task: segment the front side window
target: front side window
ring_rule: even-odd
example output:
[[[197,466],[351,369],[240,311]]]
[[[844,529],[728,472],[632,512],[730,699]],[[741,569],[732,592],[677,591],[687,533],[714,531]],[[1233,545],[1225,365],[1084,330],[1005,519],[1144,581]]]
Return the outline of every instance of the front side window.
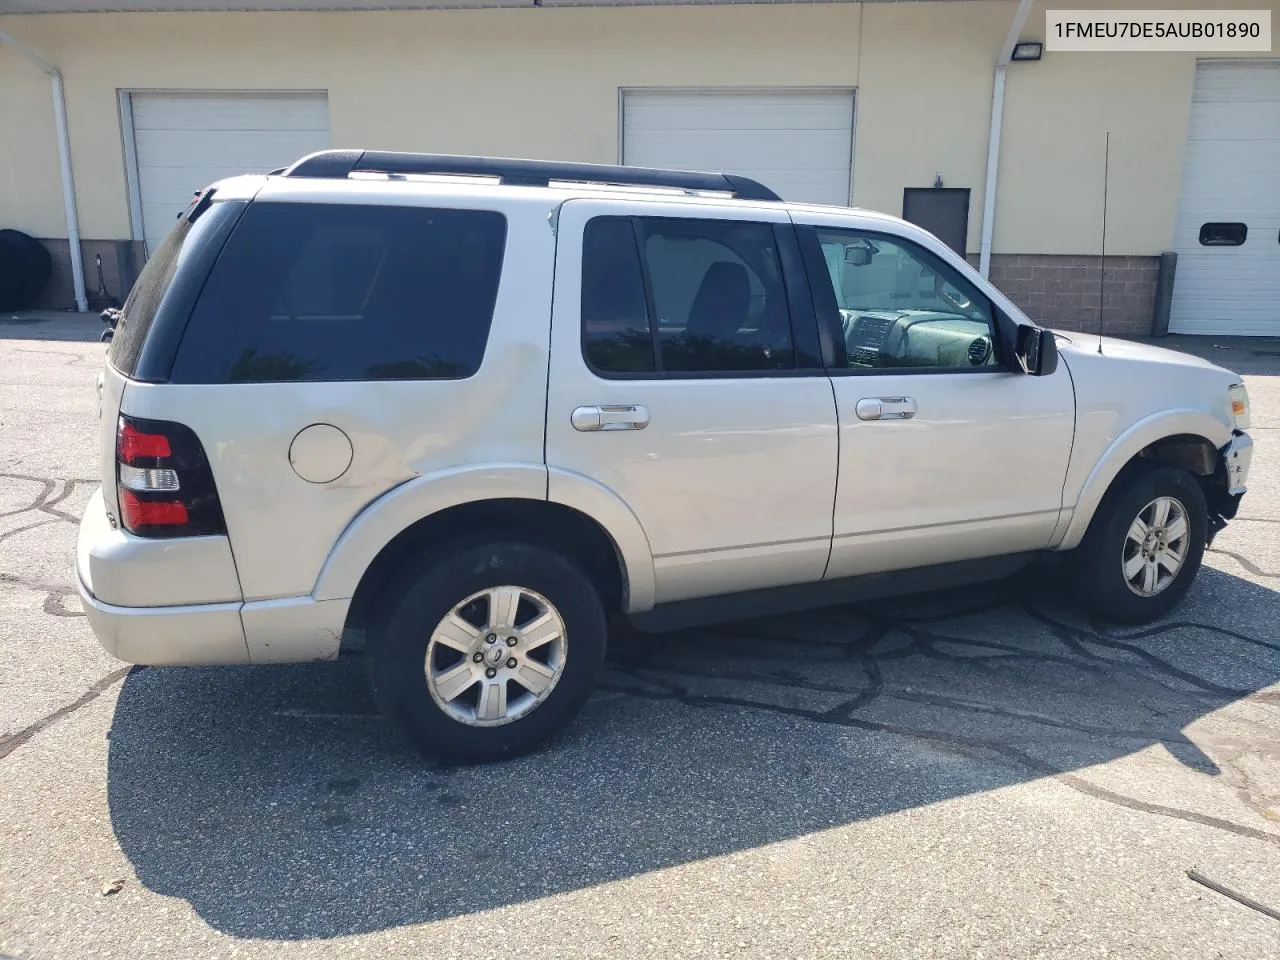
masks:
[[[486,346],[502,267],[507,222],[498,212],[387,206],[258,202],[250,205],[221,253],[194,308],[174,365],[172,380],[185,383],[453,379],[471,376],[478,369]]]
[[[889,368],[960,369],[986,368],[998,365],[996,327],[990,302],[960,274],[931,253],[909,241],[878,234],[853,231],[818,229],[816,234],[835,299],[850,368],[868,370]]]
[[[788,303],[773,226],[765,223],[669,218],[598,217],[588,223],[584,237],[582,307],[584,353],[589,364],[601,374],[639,374],[750,373],[795,369],[795,356]]]

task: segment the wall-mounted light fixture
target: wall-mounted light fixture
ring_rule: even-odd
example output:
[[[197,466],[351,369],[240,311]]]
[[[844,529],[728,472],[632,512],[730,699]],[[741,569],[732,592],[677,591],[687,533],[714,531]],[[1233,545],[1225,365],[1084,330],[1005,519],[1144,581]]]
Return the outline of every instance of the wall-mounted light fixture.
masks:
[[[1014,46],[1011,58],[1014,61],[1037,61],[1041,59],[1043,51],[1043,42],[1019,42]]]

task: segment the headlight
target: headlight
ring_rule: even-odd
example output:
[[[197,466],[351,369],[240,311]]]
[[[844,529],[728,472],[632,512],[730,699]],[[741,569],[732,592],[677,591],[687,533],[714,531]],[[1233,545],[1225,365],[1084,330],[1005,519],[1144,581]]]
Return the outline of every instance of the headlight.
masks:
[[[1239,430],[1246,430],[1250,425],[1250,405],[1247,390],[1243,384],[1231,385],[1228,392],[1231,412],[1235,428]]]

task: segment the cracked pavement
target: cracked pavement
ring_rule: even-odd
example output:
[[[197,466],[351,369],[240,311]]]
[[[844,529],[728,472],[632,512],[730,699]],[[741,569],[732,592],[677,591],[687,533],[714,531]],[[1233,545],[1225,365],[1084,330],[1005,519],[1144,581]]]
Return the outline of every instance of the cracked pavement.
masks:
[[[293,667],[131,670],[105,656],[89,633],[70,579],[76,520],[97,480],[97,435],[93,381],[103,356],[92,321],[0,326],[0,954],[26,958],[369,957],[773,957],[1260,957],[1280,954],[1280,922],[1187,879],[1191,868],[1270,907],[1280,907],[1280,461],[1280,343],[1171,339],[1245,373],[1254,404],[1255,466],[1241,516],[1219,536],[1191,593],[1167,621],[1144,629],[1118,629],[1086,620],[1048,570],[983,587],[739,623],[619,644],[599,691],[568,735],[537,755],[490,767],[452,770],[421,762],[394,737],[369,702],[359,659]]]

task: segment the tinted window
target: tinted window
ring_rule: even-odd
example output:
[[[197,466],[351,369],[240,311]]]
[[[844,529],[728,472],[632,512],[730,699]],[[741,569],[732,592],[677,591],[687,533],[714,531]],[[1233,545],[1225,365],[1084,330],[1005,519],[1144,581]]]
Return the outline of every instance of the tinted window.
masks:
[[[505,239],[505,218],[496,212],[329,204],[253,203],[232,233],[196,304],[174,366],[173,381],[192,383],[464,378],[476,372],[483,356],[499,284]]]
[[[744,373],[796,368],[790,314],[773,228],[767,224],[712,220],[598,218],[590,223],[584,238],[583,293],[584,344],[588,361],[601,372]]]
[[[1238,246],[1243,244],[1247,237],[1247,224],[1236,222],[1210,222],[1202,225],[1199,232],[1199,244],[1207,246]]]
[[[184,213],[147,262],[121,308],[122,317],[117,324],[108,354],[110,362],[124,374],[145,379],[160,379],[167,373],[169,360],[195,298],[216,254],[245,205],[240,202],[214,202],[191,222]],[[169,352],[159,365],[162,369],[145,371],[139,361],[144,344],[149,339],[169,341]]]
[[[898,368],[942,368],[965,369],[997,365],[996,330],[990,302],[955,270],[928,251],[911,242],[877,234],[821,229],[816,231],[839,313],[850,367],[857,369]]]
[[[656,367],[643,279],[634,227],[630,219],[605,217],[591,220],[585,229],[581,305],[585,357],[594,369],[609,372],[631,372],[654,371]]]

